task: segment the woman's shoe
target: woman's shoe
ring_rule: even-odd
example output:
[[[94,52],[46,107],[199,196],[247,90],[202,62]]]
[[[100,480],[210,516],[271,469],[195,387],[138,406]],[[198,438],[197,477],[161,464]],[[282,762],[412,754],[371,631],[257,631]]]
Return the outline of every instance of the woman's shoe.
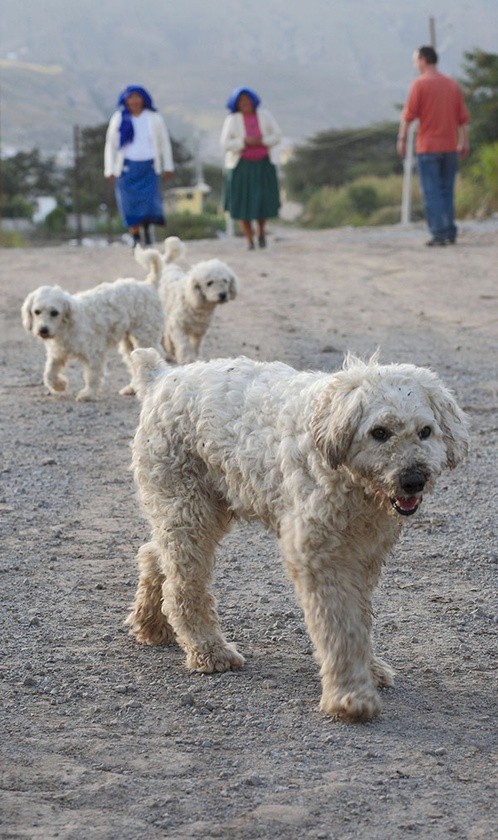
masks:
[[[248,244],[248,250],[254,250],[255,248],[254,242],[252,241],[251,240]]]
[[[266,246],[266,237],[263,235],[262,235],[258,237],[258,243],[260,248],[265,248]]]

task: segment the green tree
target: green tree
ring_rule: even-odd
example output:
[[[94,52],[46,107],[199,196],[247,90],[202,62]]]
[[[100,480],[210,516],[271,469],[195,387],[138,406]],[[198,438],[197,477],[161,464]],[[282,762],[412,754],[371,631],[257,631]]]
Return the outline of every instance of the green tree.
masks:
[[[19,152],[14,156],[4,159],[0,162],[2,174],[2,189],[4,194],[8,199],[18,195],[30,199],[40,195],[53,194],[59,192],[61,185],[61,176],[56,167],[54,158],[43,159],[38,149],[34,149],[28,152]]]
[[[106,204],[111,214],[115,215],[117,211],[113,186],[109,180],[105,178],[103,169],[104,147],[107,124],[101,124],[97,126],[82,128],[79,134],[79,141],[78,158],[74,166],[66,170],[67,186],[72,208],[78,207],[81,212],[96,215],[101,204]]]
[[[338,187],[347,182],[364,175],[385,176],[402,171],[402,164],[396,153],[395,144],[397,125],[393,123],[384,123],[363,128],[355,129],[325,131],[314,136],[307,145],[297,146],[291,159],[285,167],[284,176],[287,189],[290,196],[299,200],[305,200],[316,190],[324,186]]]
[[[462,88],[469,110],[470,116],[472,147],[476,150],[483,144],[492,143],[498,140],[498,54],[488,53],[476,48],[472,51],[464,53],[464,67],[465,76],[461,81]]]
[[[37,148],[27,152],[19,152],[14,156],[0,160],[1,177],[0,182],[2,187],[1,204],[2,214],[6,217],[21,217],[30,218],[33,211],[35,198],[41,195],[49,195],[60,196],[63,186],[63,176],[56,166],[54,158],[48,158],[44,159]]]

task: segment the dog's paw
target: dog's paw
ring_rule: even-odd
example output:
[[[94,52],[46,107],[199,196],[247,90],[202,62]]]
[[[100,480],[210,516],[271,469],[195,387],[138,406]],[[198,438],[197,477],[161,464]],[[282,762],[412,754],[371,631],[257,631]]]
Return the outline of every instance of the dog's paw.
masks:
[[[58,377],[57,379],[48,381],[44,381],[46,386],[51,392],[55,394],[64,392],[67,388],[68,384],[68,380],[64,377]]]
[[[176,643],[176,637],[170,625],[166,620],[162,621],[151,620],[147,621],[139,620],[133,611],[125,621],[125,625],[130,627],[129,634],[133,636],[138,643],[150,645],[168,645]]]
[[[82,402],[87,401],[91,401],[96,399],[97,395],[95,391],[87,388],[83,388],[76,396],[76,401]]]
[[[245,659],[234,647],[229,645],[225,646],[220,646],[222,645],[203,650],[193,649],[188,652],[186,664],[188,669],[208,674],[213,673],[220,673],[232,670],[240,670],[245,663]]]
[[[132,396],[136,394],[136,393],[135,389],[131,383],[121,389],[120,388],[119,394],[123,396]]]
[[[389,687],[394,685],[395,674],[394,670],[385,661],[378,657],[372,657],[371,671],[374,681],[378,687]]]
[[[333,716],[345,722],[350,723],[366,722],[378,716],[381,710],[381,706],[380,701],[376,692],[367,688],[362,690],[352,691],[341,695],[337,694],[332,695],[323,693],[320,704],[320,710],[325,713]]]

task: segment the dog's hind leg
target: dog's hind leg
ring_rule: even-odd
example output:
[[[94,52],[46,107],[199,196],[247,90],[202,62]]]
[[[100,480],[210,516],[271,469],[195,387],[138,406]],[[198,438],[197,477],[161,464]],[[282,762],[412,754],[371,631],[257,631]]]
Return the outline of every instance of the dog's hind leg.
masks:
[[[164,576],[162,609],[174,631],[178,642],[187,654],[187,668],[205,673],[221,672],[240,669],[245,661],[232,644],[228,644],[221,632],[211,587],[215,551],[220,540],[229,528],[231,516],[222,502],[209,493],[197,493],[192,497],[173,484],[176,494],[174,500],[170,500],[154,536],[161,550],[161,570]]]
[[[162,587],[164,583],[164,576],[160,569],[160,556],[158,546],[151,541],[140,548],[137,557],[139,568],[139,582],[132,610],[125,623],[130,627],[130,632],[139,642],[151,645],[171,643],[175,641],[174,633],[166,617],[162,611]]]

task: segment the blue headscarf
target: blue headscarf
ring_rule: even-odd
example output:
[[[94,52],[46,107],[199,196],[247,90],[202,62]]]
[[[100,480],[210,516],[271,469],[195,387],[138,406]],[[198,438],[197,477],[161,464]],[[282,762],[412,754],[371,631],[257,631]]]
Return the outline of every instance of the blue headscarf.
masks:
[[[154,111],[158,110],[154,106],[150,94],[142,87],[134,85],[130,85],[121,92],[117,101],[117,106],[121,111],[122,116],[119,130],[120,134],[120,148],[133,141],[134,135],[134,131],[130,113],[126,105],[126,99],[133,93],[138,93],[144,101],[145,108]]]
[[[250,88],[243,86],[238,86],[231,94],[226,103],[226,107],[234,114],[237,110],[237,103],[241,94],[246,94],[251,100],[255,109],[259,106],[261,100],[257,93]]]

